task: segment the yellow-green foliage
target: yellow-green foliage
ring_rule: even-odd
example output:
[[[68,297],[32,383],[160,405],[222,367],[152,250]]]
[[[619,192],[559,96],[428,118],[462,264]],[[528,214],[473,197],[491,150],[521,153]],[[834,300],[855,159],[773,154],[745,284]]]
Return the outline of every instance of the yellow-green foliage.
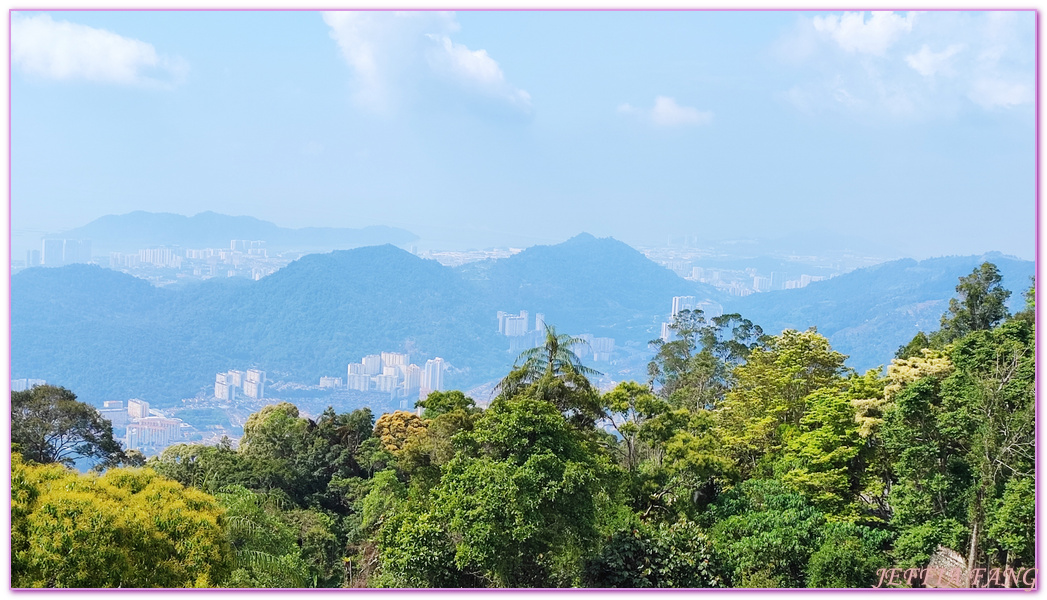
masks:
[[[887,369],[887,378],[881,394],[850,400],[855,409],[859,435],[863,438],[870,438],[883,422],[883,414],[894,403],[894,397],[908,385],[925,377],[945,378],[954,370],[952,363],[944,352],[930,349],[922,349],[921,356],[904,359],[894,359]]]
[[[208,587],[220,584],[230,570],[231,552],[225,535],[224,513],[212,496],[161,477],[150,469],[111,469],[103,475],[82,474],[59,465],[26,464],[18,453],[12,456],[12,587],[65,587],[88,588],[119,587]]]
[[[384,447],[390,452],[396,455],[403,450],[408,439],[425,435],[426,429],[426,422],[415,414],[405,411],[398,411],[382,415],[375,424],[374,435],[380,439]]]
[[[952,372],[954,366],[944,352],[923,348],[921,357],[912,357],[908,359],[894,359],[887,370],[888,383],[884,389],[885,399],[890,401],[908,384],[928,376],[943,378]]]

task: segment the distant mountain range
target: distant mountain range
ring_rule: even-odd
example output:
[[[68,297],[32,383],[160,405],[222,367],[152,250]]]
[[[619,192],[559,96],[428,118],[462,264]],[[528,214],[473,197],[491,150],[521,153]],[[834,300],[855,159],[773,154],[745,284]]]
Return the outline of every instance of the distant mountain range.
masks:
[[[288,376],[297,381],[316,381],[322,375],[342,375],[348,363],[380,351],[409,351],[416,363],[439,355],[456,367],[447,380],[455,386],[466,387],[505,375],[515,357],[508,352],[508,340],[498,333],[496,311],[528,310],[532,321],[539,311],[563,332],[615,336],[619,343],[647,343],[677,294],[720,298],[714,288],[682,279],[621,242],[582,235],[556,246],[530,248],[508,259],[452,269],[389,245],[308,255],[262,280],[214,279],[176,289],[157,289],[132,276],[89,265],[29,269],[12,277],[12,367],[15,378],[30,377],[55,382],[89,398],[106,399],[138,396],[162,405],[194,394],[213,380],[213,373],[229,369],[259,367],[274,377]]]
[[[1033,270],[1033,263],[996,255],[887,263],[798,289],[729,299],[710,286],[685,280],[623,243],[584,234],[557,245],[532,247],[511,257],[449,268],[388,245],[308,255],[262,280],[214,279],[176,289],[159,289],[129,275],[87,265],[27,269],[11,278],[12,378],[38,378],[70,388],[88,401],[140,397],[163,407],[211,385],[215,372],[260,367],[273,378],[316,383],[321,375],[343,376],[347,364],[381,351],[408,351],[416,364],[439,355],[456,368],[448,376],[448,384],[463,389],[504,376],[515,357],[497,328],[496,311],[529,311],[532,322],[538,311],[562,332],[614,337],[618,344],[643,349],[669,315],[672,296],[685,295],[716,301],[762,325],[768,333],[817,325],[858,369],[884,363],[919,329],[934,330],[958,279],[986,258],[999,264],[1016,306]]]
[[[1012,292],[1009,302],[1010,311],[1015,312],[1024,308],[1024,291],[1030,287],[1035,263],[997,253],[979,256],[955,256],[922,260],[903,259],[856,270],[836,278],[812,283],[805,288],[755,294],[729,302],[726,308],[744,315],[762,326],[765,332],[776,334],[787,328],[803,330],[813,326],[830,340],[834,349],[850,356],[849,366],[862,370],[888,364],[899,346],[909,341],[919,331],[931,332],[939,328],[941,316],[947,311],[949,299],[955,296],[959,277],[968,275],[983,262],[992,262],[1000,269],[1003,286]]]
[[[51,237],[62,237],[72,239],[91,239],[94,253],[129,252],[145,247],[178,246],[191,248],[228,247],[232,239],[265,241],[271,251],[297,251],[344,249],[388,243],[401,246],[418,239],[415,234],[399,228],[380,226],[371,226],[358,229],[309,227],[297,229],[283,228],[269,222],[246,216],[231,216],[210,212],[204,212],[191,217],[175,214],[137,211],[128,214],[103,216],[83,226]]]

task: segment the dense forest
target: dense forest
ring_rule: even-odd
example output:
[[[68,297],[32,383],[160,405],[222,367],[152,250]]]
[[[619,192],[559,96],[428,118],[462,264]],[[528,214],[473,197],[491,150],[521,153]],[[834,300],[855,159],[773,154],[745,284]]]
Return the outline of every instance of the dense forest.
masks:
[[[1011,316],[997,267],[987,262],[961,280],[937,331],[917,334],[883,370],[856,372],[816,329],[771,335],[737,313],[707,319],[699,310],[676,315],[672,342],[656,341],[647,382],[628,381],[603,394],[589,382],[594,373],[573,352],[581,341],[548,328],[544,344],[521,355],[485,410],[459,391],[433,392],[414,411],[374,415],[367,409],[306,419],[289,403],[269,405],[249,418],[239,447],[178,444],[147,460],[113,442],[110,425],[66,389],[44,386],[12,394],[12,586],[17,587],[661,587],[835,588],[885,585],[934,586],[926,567],[942,556],[959,556],[967,567],[957,586],[1028,587],[1034,565],[1035,299],[1030,288],[1025,309]],[[65,466],[85,456],[97,462],[95,473],[81,474]]]

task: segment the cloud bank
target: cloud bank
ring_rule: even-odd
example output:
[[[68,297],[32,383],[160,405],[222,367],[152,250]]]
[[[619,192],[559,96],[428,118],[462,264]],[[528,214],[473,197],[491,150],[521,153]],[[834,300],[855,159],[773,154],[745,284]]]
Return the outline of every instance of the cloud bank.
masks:
[[[1030,11],[1002,11],[975,13],[969,11],[906,13],[876,11],[835,14],[799,19],[794,30],[775,45],[774,54],[795,68],[796,84],[781,96],[801,110],[812,113],[826,111],[884,114],[888,116],[919,119],[947,117],[971,110],[1002,111],[1031,105],[1034,99],[1035,68],[1035,15]]]
[[[112,32],[66,21],[55,21],[47,14],[28,16],[14,13],[11,24],[12,66],[34,77],[58,81],[78,80],[113,84],[169,87],[183,81],[189,68],[182,58],[160,55],[150,43],[121,36]]]
[[[461,29],[452,12],[327,11],[321,14],[332,38],[336,42],[342,57],[355,74],[356,100],[361,104],[378,111],[394,110],[404,100],[419,95],[421,88],[430,83],[453,88],[462,93],[483,96],[512,106],[525,112],[530,110],[531,98],[525,90],[514,87],[507,80],[498,62],[483,49],[473,50],[452,40],[451,35]]]

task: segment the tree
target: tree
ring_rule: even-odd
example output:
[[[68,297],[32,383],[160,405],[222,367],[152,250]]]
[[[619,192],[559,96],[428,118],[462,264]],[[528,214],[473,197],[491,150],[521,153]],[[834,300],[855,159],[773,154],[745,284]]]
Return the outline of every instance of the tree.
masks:
[[[607,469],[606,458],[575,429],[552,403],[524,396],[494,403],[479,419],[474,429],[455,436],[461,451],[443,467],[441,479],[432,491],[429,507],[416,512],[432,516],[412,518],[417,524],[385,538],[398,546],[382,550],[401,565],[423,565],[435,577],[443,578],[461,570],[496,586],[547,587],[576,584],[580,575],[581,557],[597,540],[597,514]],[[453,547],[454,569],[448,570],[432,562],[438,556],[445,556]],[[419,542],[409,541],[408,530],[422,537]]]
[[[811,556],[808,566],[807,586],[813,588],[870,588],[878,582],[877,571],[889,566],[889,560],[884,548],[889,542],[891,535],[888,531],[866,527],[851,522],[828,522],[821,532],[821,545]]]
[[[940,330],[937,334],[942,343],[948,343],[964,336],[971,332],[991,329],[1010,315],[1005,304],[1011,293],[1001,286],[1002,277],[994,264],[985,262],[968,276],[961,277],[956,288],[958,297],[950,300],[948,312],[942,316]]]
[[[112,468],[103,475],[77,473],[58,464],[38,465],[26,464],[16,452],[12,457],[12,529],[11,562],[13,587],[73,587],[77,588],[126,587],[209,587],[223,585],[230,571],[232,555],[227,538],[224,512],[212,496],[162,477],[149,469]]]
[[[701,310],[684,310],[675,316],[670,328],[678,338],[667,342],[659,339],[649,343],[659,350],[648,366],[649,384],[660,386],[658,393],[675,406],[696,409],[711,408],[719,403],[733,383],[733,368],[745,361],[751,352],[765,341],[762,329],[736,313],[717,316],[707,323]]]
[[[523,351],[514,363],[510,374],[501,380],[496,388],[504,398],[515,396],[524,386],[538,382],[544,377],[577,380],[577,376],[585,377],[599,375],[600,373],[582,364],[580,358],[570,349],[574,346],[588,343],[584,339],[572,337],[566,334],[557,334],[554,326],[547,324],[543,345]]]
[[[775,480],[751,479],[722,495],[712,507],[706,517],[714,520],[711,535],[716,554],[724,561],[725,573],[734,587],[803,587],[806,580],[809,559],[818,548],[825,519],[823,514],[810,504],[804,496],[786,488],[783,484]]]
[[[11,393],[12,407],[11,423],[12,445],[25,459],[39,463],[59,463],[71,466],[77,459],[92,459],[105,466],[113,466],[125,459],[119,443],[113,437],[111,423],[102,417],[94,407],[76,400],[75,394],[64,388],[42,384],[29,390]]]
[[[726,396],[722,409],[717,412],[720,433],[730,456],[736,460],[743,476],[756,471],[763,456],[782,447],[784,434],[799,427],[807,406],[807,396],[822,389],[837,390],[844,384],[845,356],[832,350],[827,339],[812,329],[805,332],[786,330],[780,335],[768,339],[765,346],[754,349],[745,363],[734,369],[737,384]]]
[[[670,524],[647,525],[643,523],[614,533],[597,554],[587,561],[585,573],[586,584],[591,587],[636,588],[707,588],[722,587],[722,580],[707,537],[694,522],[680,521]]]
[[[418,401],[415,406],[425,409],[421,416],[426,419],[434,419],[439,416],[457,410],[462,410],[468,413],[474,413],[479,412],[473,399],[466,397],[461,391],[453,390],[448,392],[436,391],[430,392],[426,398]]]
[[[404,448],[408,440],[413,436],[425,436],[426,422],[415,414],[405,411],[394,411],[396,412],[383,414],[375,423],[374,436],[380,440],[387,451],[395,455],[399,454]]]

